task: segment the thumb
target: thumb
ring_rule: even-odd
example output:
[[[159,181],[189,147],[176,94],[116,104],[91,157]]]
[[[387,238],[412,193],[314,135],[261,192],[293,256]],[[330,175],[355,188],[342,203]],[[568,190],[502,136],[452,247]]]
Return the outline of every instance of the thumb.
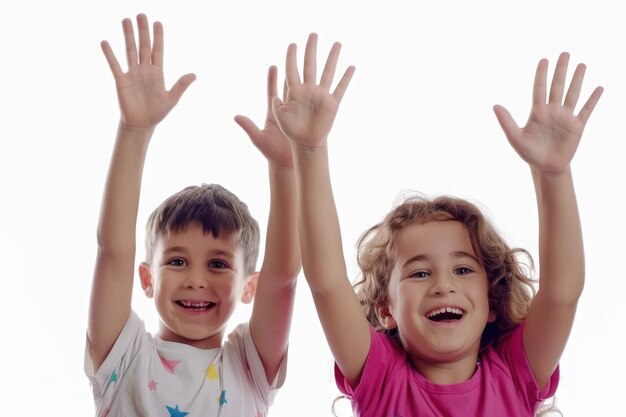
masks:
[[[495,105],[493,108],[496,118],[510,143],[516,135],[519,127],[512,117],[507,109],[500,105]]]
[[[177,103],[191,83],[195,81],[197,75],[190,73],[180,77],[170,90],[170,94],[175,103]]]
[[[283,101],[278,97],[274,97],[271,102],[271,110],[277,125],[280,129],[284,133],[283,127],[284,105]]]
[[[237,115],[234,119],[237,124],[242,128],[249,137],[255,146],[258,146],[258,142],[260,139],[261,131],[252,120],[245,116]]]
[[[280,113],[280,109],[283,105],[283,101],[279,98],[275,96],[272,100],[271,105],[272,112],[277,121]]]

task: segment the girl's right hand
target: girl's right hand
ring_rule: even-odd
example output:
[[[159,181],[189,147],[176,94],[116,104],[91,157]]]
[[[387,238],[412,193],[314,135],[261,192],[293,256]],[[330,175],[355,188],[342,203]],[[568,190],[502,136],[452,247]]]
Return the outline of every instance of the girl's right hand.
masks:
[[[275,96],[272,105],[272,109],[277,122],[281,129],[290,140],[294,146],[303,146],[309,148],[313,148],[325,145],[327,136],[335,119],[339,105],[352,77],[355,67],[349,66],[332,94],[329,91],[333,80],[341,47],[340,43],[335,43],[330,52],[319,84],[316,83],[316,62],[317,34],[313,33],[309,35],[306,47],[304,60],[303,81],[301,81],[297,67],[296,58],[296,45],[292,44],[288,46],[286,61],[286,96],[284,102]]]

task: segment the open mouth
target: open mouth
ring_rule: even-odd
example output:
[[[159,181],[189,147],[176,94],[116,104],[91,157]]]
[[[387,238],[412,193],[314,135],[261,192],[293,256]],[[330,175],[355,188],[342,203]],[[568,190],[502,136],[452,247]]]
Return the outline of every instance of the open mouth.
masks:
[[[175,303],[180,306],[187,310],[196,312],[207,311],[216,305],[215,303],[206,301],[195,301],[181,300],[177,300]]]
[[[459,320],[464,316],[465,312],[459,308],[453,307],[440,307],[432,310],[426,313],[426,316],[429,320],[437,322],[450,322]]]

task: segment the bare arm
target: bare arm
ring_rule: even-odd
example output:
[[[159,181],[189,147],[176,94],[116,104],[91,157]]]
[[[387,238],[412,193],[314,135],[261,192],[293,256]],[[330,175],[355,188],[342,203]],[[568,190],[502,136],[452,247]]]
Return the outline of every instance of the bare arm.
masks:
[[[582,233],[570,164],[575,153],[587,121],[602,93],[602,87],[596,88],[578,114],[574,115],[574,109],[578,100],[585,70],[583,63],[577,66],[567,93],[563,95],[569,54],[563,53],[558,60],[547,103],[546,102],[546,89],[547,60],[541,60],[538,65],[535,80],[531,114],[525,127],[520,129],[505,109],[499,105],[494,108],[497,117],[511,145],[530,166],[537,198],[539,221],[539,262],[540,280],[539,289],[527,315],[523,340],[526,353],[538,386],[543,387],[547,384],[559,361],[568,339],[574,320],[577,304],[584,286],[584,255]]]
[[[114,77],[118,94],[121,116],[104,190],[97,235],[98,249],[91,293],[88,327],[89,350],[94,370],[97,371],[109,352],[130,314],[136,245],[135,241],[136,223],[142,173],[149,142],[155,127],[175,105],[184,91],[196,77],[191,74],[181,77],[169,92],[163,86],[163,29],[159,22],[154,23],[154,44],[151,45],[148,21],[141,13],[137,18],[139,42],[139,51],[136,47],[132,22],[125,18],[122,23],[125,39],[128,71],[124,74],[107,41],[103,41],[101,46]]]
[[[329,345],[339,368],[349,381],[358,382],[370,345],[369,326],[347,275],[341,240],[340,228],[331,185],[328,161],[327,137],[335,118],[339,105],[355,69],[349,66],[332,94],[329,90],[333,80],[341,44],[335,43],[331,50],[319,83],[316,80],[316,62],[317,34],[310,34],[306,47],[302,83],[296,66],[296,44],[290,45],[287,52],[286,73],[288,90],[285,100],[274,99],[273,111],[280,126],[291,142],[296,170],[298,201],[300,243],[304,273],[312,293],[316,308]]]
[[[251,334],[265,370],[267,381],[271,384],[275,379],[280,365],[287,350],[295,293],[297,276],[301,268],[300,251],[296,216],[297,200],[294,168],[290,144],[278,126],[270,107],[273,98],[277,96],[276,67],[270,67],[268,74],[268,109],[264,129],[260,129],[247,117],[238,115],[234,119],[246,132],[255,146],[261,151],[268,161],[269,179],[271,196],[264,257],[258,281],[250,324]]]

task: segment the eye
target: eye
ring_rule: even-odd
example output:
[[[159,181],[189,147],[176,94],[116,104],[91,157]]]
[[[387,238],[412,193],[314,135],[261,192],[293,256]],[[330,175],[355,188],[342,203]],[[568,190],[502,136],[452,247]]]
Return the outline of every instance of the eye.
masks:
[[[427,278],[430,276],[430,272],[428,271],[420,270],[412,273],[407,277],[412,278],[414,278],[422,280]]]
[[[181,258],[173,258],[167,262],[168,265],[180,267],[188,265],[187,264],[186,260],[185,260]]]
[[[214,260],[209,262],[208,267],[212,269],[224,269],[228,268],[228,266],[225,262],[218,260]]]
[[[471,273],[474,272],[473,270],[467,267],[459,267],[453,270],[456,275],[466,275]]]

